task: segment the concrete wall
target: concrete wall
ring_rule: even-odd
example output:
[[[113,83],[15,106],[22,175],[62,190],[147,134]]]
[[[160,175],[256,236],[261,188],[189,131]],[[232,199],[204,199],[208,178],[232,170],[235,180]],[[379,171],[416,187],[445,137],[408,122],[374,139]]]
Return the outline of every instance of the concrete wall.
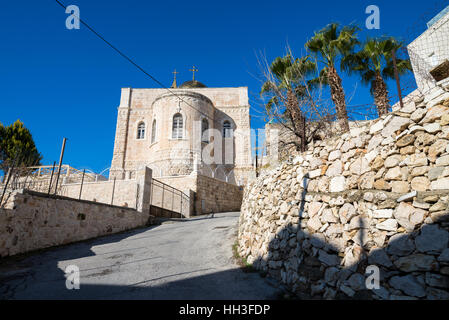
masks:
[[[35,250],[74,242],[144,226],[148,223],[149,217],[148,211],[142,212],[127,208],[113,206],[86,201],[82,201],[61,197],[49,197],[45,194],[21,190],[11,194],[4,209],[0,209],[0,257],[4,257]]]

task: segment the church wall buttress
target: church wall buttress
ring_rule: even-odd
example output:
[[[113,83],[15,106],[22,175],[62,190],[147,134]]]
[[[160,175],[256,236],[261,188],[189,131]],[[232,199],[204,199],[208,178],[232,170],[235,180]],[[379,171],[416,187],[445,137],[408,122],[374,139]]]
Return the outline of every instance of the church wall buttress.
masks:
[[[199,141],[200,134],[194,130],[194,124],[206,117],[209,121],[209,128],[217,130],[222,133],[224,120],[228,120],[232,123],[232,127],[236,132],[233,143],[233,157],[230,164],[226,163],[226,170],[233,168],[231,183],[244,184],[248,179],[249,172],[252,171],[250,110],[247,87],[236,88],[210,88],[176,89],[176,96],[162,89],[134,89],[126,88],[122,89],[121,101],[118,110],[114,152],[110,173],[111,178],[123,179],[132,178],[135,171],[142,166],[148,166],[153,169],[153,177],[186,175],[192,172],[195,166],[195,158],[201,163],[201,146],[195,146],[193,136]],[[173,117],[180,107],[184,122],[184,133],[182,139],[176,140],[172,138],[172,127]],[[137,127],[140,122],[145,122],[145,139],[136,139]],[[153,120],[157,120],[155,141],[151,141],[151,132]],[[182,96],[181,102],[178,96]]]
[[[124,170],[126,155],[129,127],[129,120],[131,104],[132,94],[132,88],[122,88],[121,102],[118,111],[117,121],[116,132],[113,157],[111,165],[110,174],[110,178],[125,179],[125,174]]]

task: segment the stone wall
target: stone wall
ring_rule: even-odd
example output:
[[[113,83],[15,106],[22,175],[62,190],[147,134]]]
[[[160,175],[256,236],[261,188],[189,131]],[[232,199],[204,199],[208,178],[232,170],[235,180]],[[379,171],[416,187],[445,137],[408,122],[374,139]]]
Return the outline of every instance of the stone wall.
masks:
[[[60,190],[58,191],[58,195],[75,199],[79,199],[81,191],[81,200],[84,200],[125,207],[133,208],[140,211],[143,209],[149,209],[151,198],[152,171],[149,167],[144,167],[136,172],[136,177],[133,179],[112,181],[114,180],[95,182],[84,182],[81,190],[81,183],[62,184]],[[33,189],[33,191],[41,191],[37,190]]]
[[[194,192],[191,197],[193,196],[194,200],[193,206],[194,214],[198,215],[210,213],[227,212],[231,212],[240,211],[243,194],[243,190],[241,187],[213,178],[194,172],[188,176],[172,177],[164,177],[156,179],[180,190],[185,190],[185,194],[188,195],[190,190]]]
[[[449,213],[449,100],[446,93],[442,91],[430,100],[422,98],[409,102],[403,109],[382,117],[364,127],[352,129],[349,133],[312,145],[308,151],[260,178],[245,189],[239,228],[239,253],[257,268],[267,272],[302,297],[331,299],[346,298],[381,299],[449,299]],[[366,284],[372,265],[380,271],[380,288],[371,290]]]
[[[21,190],[15,192],[8,198],[8,202],[0,212],[0,257],[4,257],[39,249],[66,244],[73,242],[119,232],[130,229],[144,226],[148,223],[149,217],[148,211],[140,212],[133,209],[113,206],[87,201],[80,201],[63,197],[49,197],[45,194]]]
[[[194,206],[197,213],[206,214],[206,213],[233,212],[240,211],[243,194],[243,188],[226,182],[198,174],[196,175],[195,202]]]
[[[419,90],[426,91],[433,87],[436,81],[430,73],[430,71],[447,60],[449,60],[449,53],[447,41],[449,37],[449,12],[446,12],[436,23],[431,26],[415,40],[407,46],[416,80]]]
[[[157,178],[157,180],[158,180],[171,186],[172,187],[182,191],[188,195],[188,191],[190,190],[194,190],[195,188],[196,183],[196,179],[194,175],[192,174],[193,175],[177,176],[169,176]]]
[[[194,170],[194,156],[200,156],[201,149],[199,123],[204,119],[209,120],[209,129],[215,129],[223,133],[223,124],[227,119],[231,124],[234,131],[244,132],[234,136],[235,157],[233,163],[237,169],[247,169],[252,167],[250,129],[250,120],[247,87],[237,88],[213,88],[173,89],[170,94],[164,89],[141,89],[123,88],[118,113],[114,149],[110,172],[110,177],[121,179],[132,178],[140,167],[147,166],[153,169],[155,177],[178,175],[188,175]],[[173,116],[178,113],[183,116],[183,139],[172,139]],[[247,182],[246,170],[237,170],[236,181],[243,183]],[[145,124],[145,139],[137,139],[137,128],[140,122]],[[155,130],[155,141],[151,139],[154,121],[156,121]]]

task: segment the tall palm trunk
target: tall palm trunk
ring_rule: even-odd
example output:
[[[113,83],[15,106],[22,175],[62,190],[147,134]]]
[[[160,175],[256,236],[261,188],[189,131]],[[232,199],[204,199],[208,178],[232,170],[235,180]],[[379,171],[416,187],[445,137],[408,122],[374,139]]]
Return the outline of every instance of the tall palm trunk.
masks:
[[[305,119],[299,107],[298,101],[296,95],[290,87],[287,91],[287,102],[286,106],[287,110],[290,115],[295,135],[300,138],[301,141],[300,148],[301,153],[306,151],[305,130],[306,130],[305,125]]]
[[[390,107],[390,102],[388,96],[388,92],[386,84],[381,75],[379,72],[376,72],[376,76],[372,82],[372,93],[374,97],[375,104],[376,104],[379,116],[379,117],[383,115],[387,114]]]
[[[331,98],[335,105],[337,113],[337,117],[340,128],[344,131],[349,131],[348,117],[346,108],[345,95],[342,84],[342,81],[336,70],[334,66],[329,66],[328,71],[327,78],[328,76],[328,81],[331,91]]]

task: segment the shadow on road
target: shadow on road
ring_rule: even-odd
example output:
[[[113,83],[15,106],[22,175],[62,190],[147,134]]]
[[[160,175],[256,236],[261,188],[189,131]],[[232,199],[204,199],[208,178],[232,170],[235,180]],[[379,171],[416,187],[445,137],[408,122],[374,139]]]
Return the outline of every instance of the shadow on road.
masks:
[[[230,299],[234,300],[251,299],[259,300],[277,298],[279,290],[270,285],[257,273],[244,273],[240,268],[221,270],[198,264],[183,265],[172,273],[161,271],[164,265],[179,262],[175,260],[168,260],[146,247],[147,244],[151,245],[151,236],[144,233],[160,226],[153,226],[149,228],[142,228],[58,247],[51,248],[7,258],[0,259],[0,299],[55,299],[59,300],[72,299],[167,299],[171,300],[196,299],[206,300],[211,299]],[[67,290],[66,285],[65,266],[77,263],[80,258],[80,290]],[[179,232],[179,225],[175,225],[169,229],[158,230],[157,236],[169,232]],[[160,263],[159,273],[152,273],[151,268]],[[191,222],[210,218],[202,217]],[[173,244],[163,242],[169,248]]]

